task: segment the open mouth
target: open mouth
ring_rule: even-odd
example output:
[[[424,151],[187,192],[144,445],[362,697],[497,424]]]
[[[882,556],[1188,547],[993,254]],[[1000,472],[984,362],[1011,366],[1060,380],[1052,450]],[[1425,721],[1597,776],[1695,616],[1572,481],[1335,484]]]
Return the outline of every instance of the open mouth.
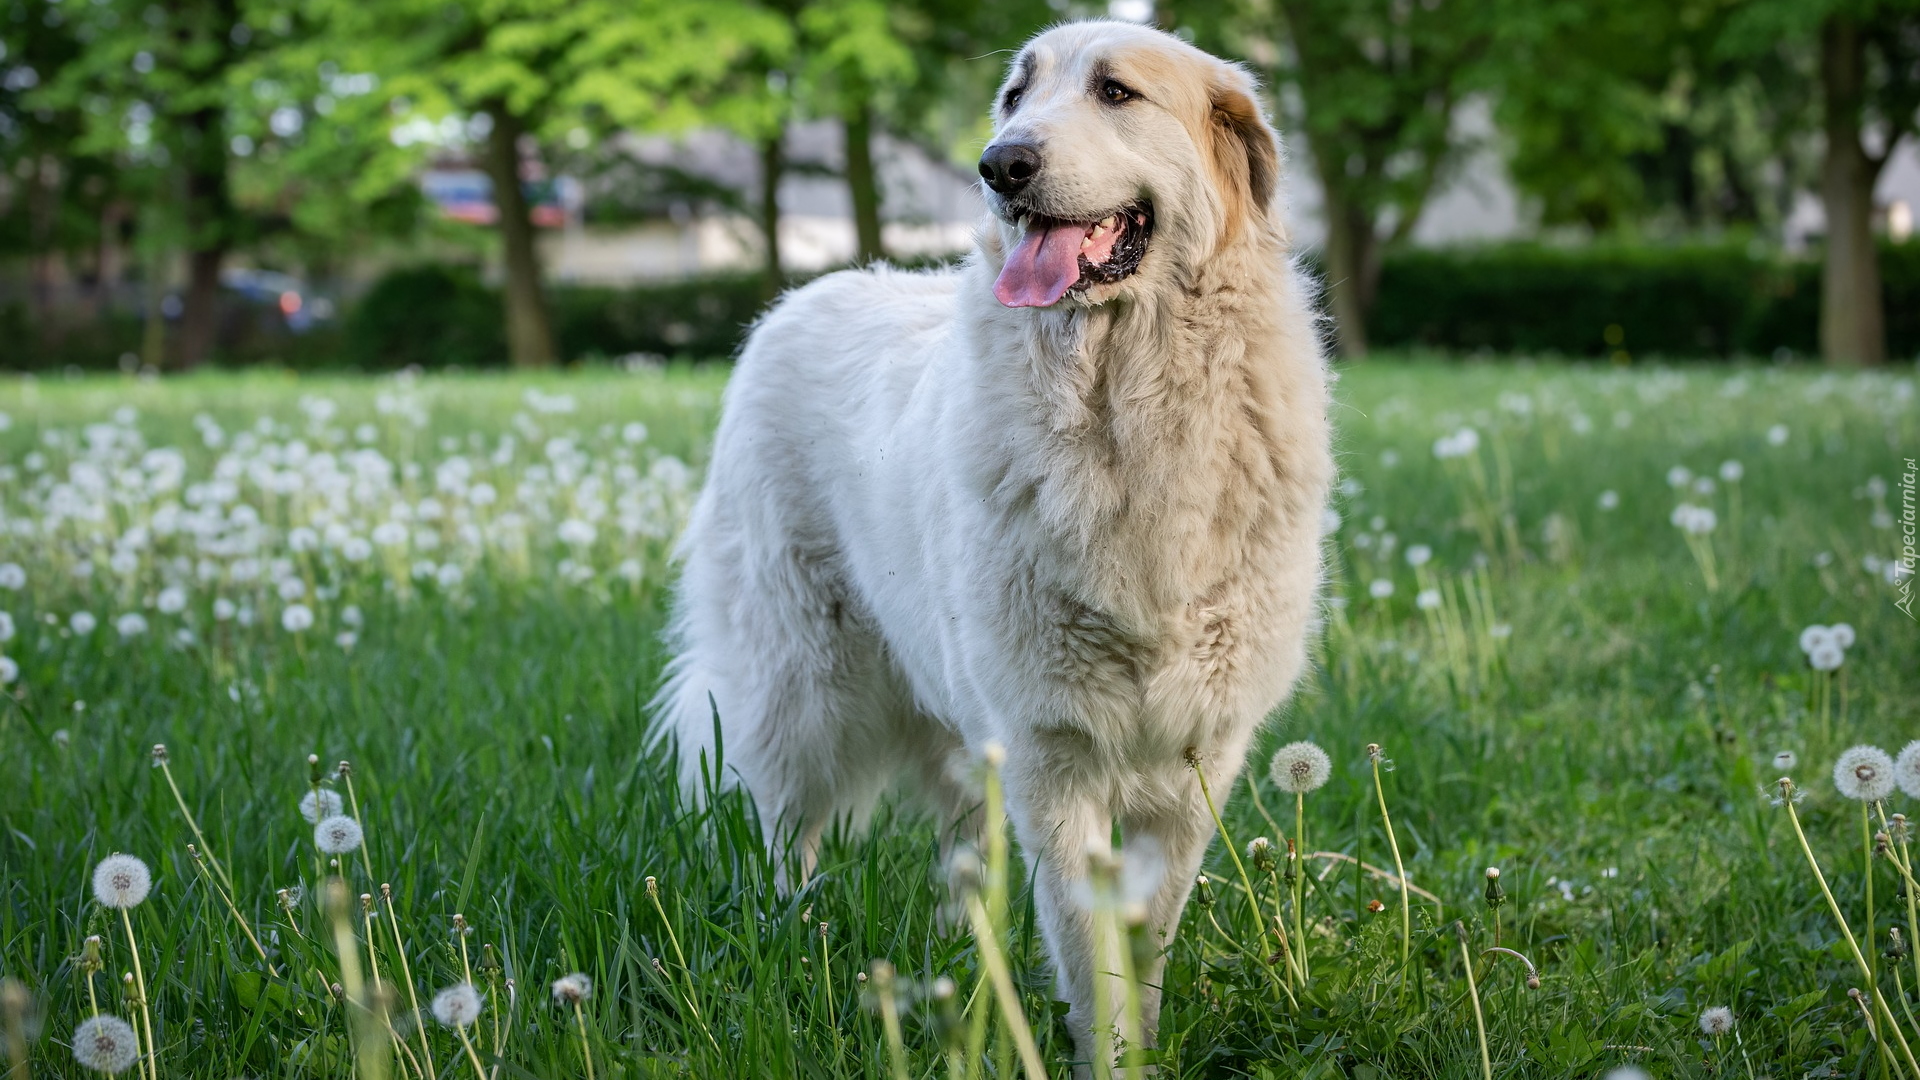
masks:
[[[1029,212],[1020,217],[1025,230],[1017,246],[1009,252],[994,288],[996,298],[1008,307],[1046,307],[1056,303],[1069,292],[1117,282],[1136,272],[1145,254],[1152,231],[1153,217],[1150,204],[1136,202],[1093,221],[1075,221],[1052,218]]]

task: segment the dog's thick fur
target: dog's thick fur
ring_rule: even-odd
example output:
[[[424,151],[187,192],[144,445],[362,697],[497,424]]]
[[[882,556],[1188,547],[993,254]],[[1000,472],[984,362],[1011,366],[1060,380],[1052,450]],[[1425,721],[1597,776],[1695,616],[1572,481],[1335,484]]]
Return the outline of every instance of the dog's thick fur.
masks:
[[[1321,515],[1332,477],[1326,368],[1309,281],[1291,260],[1275,200],[1280,150],[1243,71],[1153,29],[1102,21],[1063,25],[1033,39],[1014,62],[1008,82],[1023,92],[996,110],[996,136],[1041,146],[1045,165],[1019,205],[994,193],[977,253],[957,269],[923,274],[881,268],[832,274],[785,297],[753,331],[727,392],[708,479],[684,538],[673,666],[657,707],[692,779],[710,756],[716,707],[729,781],[745,786],[777,843],[796,842],[809,869],[824,826],[862,816],[900,780],[958,828],[977,802],[972,764],[990,741],[1004,745],[1009,814],[1033,875],[1038,914],[1085,1061],[1097,973],[1089,913],[1077,897],[1090,844],[1105,848],[1117,820],[1127,841],[1157,844],[1167,869],[1146,907],[1161,940],[1172,936],[1213,827],[1186,756],[1192,747],[1218,796],[1230,791],[1258,725],[1288,694],[1303,668],[1320,576]],[[1078,221],[1143,198],[1153,207],[1151,243],[1136,273],[1037,308],[1003,308],[991,287],[1020,233],[1018,206]],[[1117,106],[1094,95],[1106,72],[1139,94]],[[1148,1033],[1158,1016],[1160,963],[1144,972]]]

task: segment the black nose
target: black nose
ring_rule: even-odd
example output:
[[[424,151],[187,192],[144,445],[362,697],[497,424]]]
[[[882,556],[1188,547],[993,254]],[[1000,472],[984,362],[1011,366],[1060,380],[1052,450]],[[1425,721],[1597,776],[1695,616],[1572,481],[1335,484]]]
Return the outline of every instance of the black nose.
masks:
[[[994,144],[987,148],[979,163],[979,174],[995,192],[1004,195],[1017,193],[1028,185],[1040,170],[1041,159],[1036,149],[1025,143]]]

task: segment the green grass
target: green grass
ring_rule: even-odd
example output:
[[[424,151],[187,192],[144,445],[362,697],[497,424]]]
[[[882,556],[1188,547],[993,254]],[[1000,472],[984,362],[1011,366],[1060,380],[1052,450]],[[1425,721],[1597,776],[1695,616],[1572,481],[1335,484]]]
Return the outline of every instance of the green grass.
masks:
[[[966,1004],[978,984],[973,939],[946,921],[932,825],[883,813],[868,833],[835,837],[806,890],[783,897],[737,797],[689,810],[645,732],[668,578],[660,529],[685,507],[669,457],[701,467],[725,372],[430,377],[411,383],[219,375],[153,383],[99,379],[0,384],[2,561],[24,566],[28,585],[0,597],[18,632],[1,647],[21,668],[0,707],[0,972],[30,987],[40,1034],[28,1047],[33,1076],[81,1075],[64,1043],[88,1008],[78,961],[88,934],[106,939],[102,1007],[124,1014],[125,933],[88,887],[93,863],[120,850],[153,864],[154,895],[133,912],[167,1077],[350,1076],[344,1013],[326,987],[340,978],[315,899],[323,871],[296,802],[309,790],[307,755],[352,760],[374,877],[343,859],[354,894],[390,882],[421,1000],[463,976],[455,913],[505,964],[478,1030],[483,1053],[500,1041],[501,1077],[582,1076],[574,1017],[551,1004],[548,982],[577,969],[595,980],[586,1014],[598,1076],[887,1077],[880,1024],[855,979],[877,957],[898,967],[913,1075],[946,1076],[937,1011],[916,990],[947,974]],[[1337,388],[1344,489],[1327,629],[1301,693],[1266,729],[1253,761],[1264,803],[1287,825],[1292,809],[1265,779],[1265,755],[1281,742],[1311,737],[1333,754],[1334,779],[1306,801],[1312,847],[1391,867],[1363,747],[1379,741],[1396,766],[1383,778],[1409,877],[1446,906],[1414,902],[1412,965],[1400,968],[1398,889],[1343,862],[1308,890],[1313,977],[1294,1012],[1208,918],[1191,910],[1168,967],[1162,1076],[1478,1077],[1481,1070],[1454,919],[1467,919],[1476,952],[1493,943],[1482,870],[1503,868],[1502,940],[1539,966],[1538,990],[1506,959],[1476,969],[1496,1076],[1585,1077],[1631,1062],[1662,1076],[1748,1075],[1738,1050],[1700,1035],[1701,1008],[1731,1005],[1754,1075],[1881,1075],[1849,987],[1861,984],[1784,818],[1763,796],[1778,751],[1798,754],[1802,818],[1856,932],[1864,928],[1859,817],[1826,776],[1840,749],[1863,740],[1895,750],[1920,734],[1920,631],[1865,559],[1895,556],[1899,531],[1875,526],[1868,477],[1883,476],[1897,518],[1903,459],[1920,454],[1913,370],[1867,375],[1768,369],[1617,370],[1409,359],[1349,367]],[[47,470],[66,478],[85,431],[124,406],[145,445],[97,428],[108,488],[151,447],[179,446],[192,484],[264,416],[279,424],[243,455],[274,464],[233,478],[265,525],[260,551],[205,556],[222,581],[205,583],[190,539],[154,528],[155,508],[187,490],[112,499],[47,533]],[[469,511],[486,540],[458,540],[460,496],[442,495],[441,546],[342,559],[334,542],[290,552],[285,528],[329,513],[363,537],[400,499],[417,506],[455,452],[504,497]],[[345,461],[361,425],[398,472],[367,499],[267,493],[293,439]],[[1010,954],[1045,1056],[1061,1077],[1070,1054],[1023,889],[1015,881]],[[148,749],[163,741],[185,796],[272,955],[272,976],[186,855],[189,832]],[[1712,493],[1715,591],[1672,523],[1671,466],[1712,475],[1734,458],[1745,477]],[[1858,632],[1827,709],[1796,640],[1804,625],[1846,621]],[[1208,858],[1219,922],[1239,941],[1254,931],[1219,843]],[[304,585],[312,629],[282,630],[273,558]],[[1236,844],[1272,832],[1241,782],[1223,812]],[[1880,934],[1905,919],[1891,863],[1876,866]],[[451,1031],[427,1033],[439,1076],[473,1075]],[[1433,442],[1466,424],[1481,437],[1473,457],[1436,460]],[[651,874],[690,971],[694,997],[645,886]],[[604,502],[591,542],[556,540],[558,521],[590,517]],[[499,526],[518,485],[536,493],[519,532]],[[527,388],[575,398],[571,413],[527,408]],[[115,569],[115,539],[137,525],[152,539]],[[414,575],[421,556],[461,566],[458,582]],[[204,411],[227,433],[220,452],[205,446],[192,418]],[[214,618],[216,598],[253,608],[253,626]],[[644,528],[629,537],[613,523],[629,490]],[[274,892],[304,886],[294,932]],[[123,640],[114,617],[137,610],[149,629]],[[187,606],[160,611],[162,586],[179,582]],[[263,560],[257,580],[231,581],[235,561]],[[511,463],[492,463],[502,433],[516,435]],[[1433,547],[1417,582],[1406,548]],[[1422,585],[1442,591],[1440,609],[1416,606]],[[84,608],[100,625],[75,635],[70,616]],[[648,438],[629,444],[619,428],[638,418]],[[382,937],[383,976],[399,955]]]

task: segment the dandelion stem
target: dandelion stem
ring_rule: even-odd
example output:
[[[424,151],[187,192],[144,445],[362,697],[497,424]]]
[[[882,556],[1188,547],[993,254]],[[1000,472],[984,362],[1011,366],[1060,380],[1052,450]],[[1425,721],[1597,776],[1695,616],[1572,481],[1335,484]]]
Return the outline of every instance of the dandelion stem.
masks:
[[[874,961],[872,980],[887,1045],[890,1070],[893,1080],[906,1080],[910,1078],[896,996],[892,965],[883,960]]]
[[[1484,1019],[1473,971],[1473,960],[1468,947],[1468,935],[1463,923],[1455,924],[1468,986],[1468,994],[1473,1010],[1482,1068],[1483,1080],[1492,1080],[1492,1072]]]
[[[594,1068],[590,1050],[587,1025],[584,1016],[584,1012],[581,1004],[577,999],[573,1005],[581,1041],[583,1060],[585,1068],[586,1080],[594,1080]]]
[[[456,1031],[476,1074],[477,1080],[487,1080],[487,1075],[474,1046],[466,1031],[465,1025],[456,1025]]]
[[[1866,975],[1868,982],[1878,984],[1875,975],[1875,957],[1877,937],[1875,933],[1873,844],[1871,814],[1871,805],[1865,801],[1861,801],[1862,819],[1864,897],[1866,914],[1866,922],[1864,936],[1868,944],[1864,958],[1867,964]]]
[[[1863,976],[1869,976],[1869,990],[1875,1004],[1893,1032],[1905,1059],[1909,1073],[1920,1078],[1920,1064],[1915,1058],[1878,987],[1871,982],[1870,969],[1852,932],[1831,891],[1803,830],[1794,805],[1791,781],[1782,780],[1783,801],[1798,842],[1827,904],[1840,929],[1851,954]]]
[[[417,995],[401,933],[390,886],[383,882],[381,890],[387,911],[389,923],[402,970],[421,1053],[421,1061],[426,1065],[426,1074],[429,1080],[436,1080],[437,1072],[426,1037],[424,1019],[420,1011]]]
[[[341,775],[346,787],[349,801],[354,819],[361,825],[363,832],[363,839],[359,847],[359,851],[368,882],[375,881],[368,850],[369,842],[365,836],[366,821],[360,810],[352,779],[352,770],[343,768]]]
[[[122,907],[120,911],[128,940],[147,1047],[147,1057],[145,1068],[153,1080],[158,1080],[158,1048],[155,1040],[148,994],[138,948],[128,908]]]
[[[1377,752],[1370,754],[1377,799],[1394,862],[1402,899],[1402,983],[1404,988],[1407,975],[1407,967],[1410,956],[1410,897],[1407,880],[1396,836],[1384,796],[1384,789],[1380,771],[1381,755]]]
[[[386,1080],[388,1062],[372,1033],[373,1013],[368,1004],[367,986],[363,980],[358,958],[358,944],[353,935],[347,908],[349,893],[344,881],[336,876],[326,883],[324,899],[333,930],[333,941],[344,987],[348,1009],[348,1032],[356,1063],[356,1074],[359,1080]]]
[[[1263,925],[1265,921],[1256,892],[1238,850],[1219,813],[1197,755],[1190,751],[1188,762],[1197,779],[1205,802],[1226,850],[1241,880],[1257,933],[1264,937]],[[1263,968],[1286,995],[1290,1004],[1297,1010],[1298,1006],[1290,987],[1271,971],[1271,966],[1264,963],[1263,949],[1257,951],[1253,959]]]
[[[384,992],[373,995],[379,1002],[381,1022],[398,1054],[403,1075],[407,1072],[407,1060],[411,1059],[412,1073],[417,1076],[424,1076],[417,1059],[413,1058],[411,1050],[393,1026],[390,1010]],[[373,922],[373,908],[370,896],[363,896],[363,928],[367,944],[372,984],[377,989],[381,983],[377,955],[377,942]]]
[[[827,1012],[829,1024],[834,1036],[835,1046],[839,1059],[844,1060],[845,1049],[834,1001],[830,963],[831,951],[828,934],[828,922],[822,921],[818,926],[821,956],[821,983],[826,999]]]
[[[237,893],[230,878],[207,842],[194,816],[188,808],[172,775],[165,753],[156,747],[155,762],[161,770],[179,809],[189,826],[214,873],[223,883],[230,892]]]
[[[692,973],[671,922],[664,911],[656,880],[649,876],[647,892],[662,922],[685,978],[687,989],[687,1003],[690,1012],[716,1053],[721,1053],[718,1043],[701,1015],[695,995],[696,991]]]
[[[268,973],[271,977],[278,974],[269,960],[261,944],[229,894],[202,861],[201,853],[189,844],[189,851],[195,865],[206,878],[209,884],[225,905],[262,961],[267,964]],[[212,857],[208,852],[208,862]]]
[[[977,894],[966,897],[967,912],[979,946],[979,955],[1001,1006],[1006,1031],[1010,1034],[1017,1049],[1028,1080],[1047,1080],[1047,1072],[1027,1023],[1003,953],[987,911]]]
[[[1297,961],[1303,986],[1310,975],[1307,942],[1304,932],[1303,905],[1305,872],[1304,792],[1296,792],[1296,824],[1293,860],[1295,870],[1292,893],[1295,939],[1299,944]]]

